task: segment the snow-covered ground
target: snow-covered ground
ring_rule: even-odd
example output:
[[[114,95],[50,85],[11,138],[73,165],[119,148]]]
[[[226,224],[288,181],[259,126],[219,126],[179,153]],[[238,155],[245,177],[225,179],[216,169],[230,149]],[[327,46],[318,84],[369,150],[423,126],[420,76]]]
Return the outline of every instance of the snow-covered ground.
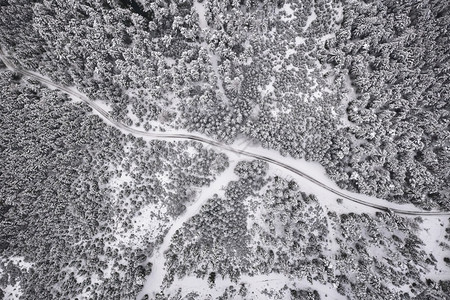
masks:
[[[284,4],[282,8],[280,9],[277,8],[275,12],[277,13],[282,12],[284,12],[286,16],[282,16],[281,19],[284,22],[292,21],[292,20],[296,19],[296,17],[294,13],[294,11],[291,7],[291,4],[287,3],[288,4]]]
[[[424,244],[423,249],[428,253],[432,253],[437,261],[435,268],[429,270],[430,272],[426,274],[426,278],[429,278],[435,281],[444,280],[450,280],[450,270],[443,262],[444,257],[450,257],[450,251],[446,250],[441,246],[439,245],[441,241],[443,241],[445,233],[445,229],[449,226],[449,218],[444,217],[438,218],[423,217],[423,222],[421,225],[421,230],[418,235]]]
[[[196,0],[193,3],[193,7],[194,9],[197,13],[199,17],[199,27],[203,30],[209,27],[208,26],[205,16],[205,8],[204,3],[201,3]]]
[[[312,284],[305,279],[300,280],[286,276],[282,274],[273,273],[269,275],[256,275],[254,276],[242,275],[239,281],[238,286],[242,284],[247,288],[247,297],[237,295],[232,299],[268,299],[267,293],[280,291],[288,287],[285,292],[275,299],[291,299],[290,289],[316,289],[319,293],[322,299],[332,299],[338,300],[347,298],[337,293],[335,288],[328,284],[326,285],[316,283]],[[182,292],[181,297],[193,292],[199,293],[201,299],[207,299],[208,296],[212,296],[212,299],[216,299],[222,295],[226,288],[237,285],[228,278],[223,278],[216,277],[214,286],[209,287],[207,281],[203,279],[190,276],[186,276],[181,279],[176,279],[167,292],[173,295],[181,288]]]
[[[295,38],[295,44],[298,46],[302,44],[304,44],[302,45],[306,44],[306,39],[304,37],[298,36],[296,37]]]
[[[306,31],[310,26],[313,21],[317,19],[317,15],[315,11],[315,9],[313,6],[311,9],[311,13],[308,17],[306,23],[306,24],[303,28],[304,31]]]
[[[3,290],[5,298],[6,299],[11,300],[20,299],[20,298],[22,294],[21,285],[20,281],[17,281],[14,285],[8,284]],[[24,257],[18,256],[14,256],[16,257],[3,258],[0,260],[4,263],[12,262],[15,265],[24,271],[28,271],[33,265],[34,264],[30,262],[26,262]],[[4,274],[4,270],[0,269],[0,279]]]
[[[24,257],[18,256],[14,257],[11,257],[6,260],[9,261],[10,261],[17,265],[20,268],[25,270],[29,270],[29,268],[33,267],[33,263],[29,262],[26,262]],[[2,259],[3,262],[7,261],[5,260],[7,259]]]
[[[271,76],[270,81],[264,88],[262,88],[258,86],[258,89],[261,93],[261,97],[265,97],[271,94],[273,94],[274,90],[275,90],[273,85],[275,82],[275,77],[273,76]]]
[[[6,298],[3,299],[12,300],[20,299],[22,293],[20,283],[21,282],[18,282],[14,285],[7,285],[5,289],[3,290]]]

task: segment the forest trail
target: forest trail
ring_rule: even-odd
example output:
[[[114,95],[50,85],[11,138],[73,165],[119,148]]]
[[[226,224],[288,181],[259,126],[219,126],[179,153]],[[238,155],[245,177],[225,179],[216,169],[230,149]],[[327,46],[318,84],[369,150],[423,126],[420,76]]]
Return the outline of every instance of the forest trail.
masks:
[[[86,103],[93,109],[108,123],[119,129],[125,133],[130,133],[138,137],[145,137],[161,139],[171,139],[192,140],[207,144],[230,152],[261,160],[271,164],[276,165],[293,173],[338,196],[356,203],[379,210],[403,215],[422,216],[450,216],[450,212],[446,211],[426,211],[418,209],[402,209],[400,204],[392,203],[382,199],[372,198],[376,203],[363,200],[349,194],[352,192],[344,191],[337,187],[332,187],[298,169],[290,164],[280,161],[278,155],[276,159],[255,152],[261,152],[257,149],[253,152],[242,150],[197,134],[153,132],[148,132],[128,126],[116,120],[106,111],[95,102],[76,90],[56,83],[36,73],[16,67],[5,55],[0,48],[0,58],[5,64],[11,70],[34,79],[54,89],[61,90],[69,95]]]
[[[227,182],[234,176],[234,168],[238,161],[237,160],[230,163],[229,167],[221,174],[217,176],[215,180],[207,187],[202,189],[196,200],[191,205],[187,207],[186,211],[175,220],[164,238],[163,242],[159,247],[155,253],[149,260],[153,265],[151,274],[147,277],[142,290],[137,298],[140,299],[146,294],[153,298],[157,292],[161,291],[163,282],[166,272],[165,259],[164,254],[170,247],[172,238],[181,227],[191,218],[199,213],[203,205],[215,194],[221,195],[224,191],[222,187],[226,186]]]

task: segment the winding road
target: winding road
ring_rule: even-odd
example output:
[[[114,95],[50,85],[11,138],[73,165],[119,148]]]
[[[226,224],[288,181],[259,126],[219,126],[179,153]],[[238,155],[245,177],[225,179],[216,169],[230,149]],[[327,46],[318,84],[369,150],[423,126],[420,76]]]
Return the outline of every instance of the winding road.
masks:
[[[406,210],[385,206],[368,202],[349,195],[325,184],[302,171],[287,164],[269,157],[255,153],[235,148],[217,141],[201,136],[192,134],[147,132],[130,127],[116,120],[106,111],[96,103],[84,95],[65,86],[55,83],[48,79],[33,72],[15,66],[5,55],[0,48],[0,58],[9,69],[22,75],[27,76],[42,83],[64,92],[87,103],[91,108],[95,110],[112,124],[116,127],[134,135],[153,138],[189,140],[197,141],[203,143],[231,152],[242,155],[261,160],[288,170],[306,179],[320,187],[329,191],[340,197],[378,210],[391,212],[404,215],[431,216],[450,216],[450,212],[442,211]]]

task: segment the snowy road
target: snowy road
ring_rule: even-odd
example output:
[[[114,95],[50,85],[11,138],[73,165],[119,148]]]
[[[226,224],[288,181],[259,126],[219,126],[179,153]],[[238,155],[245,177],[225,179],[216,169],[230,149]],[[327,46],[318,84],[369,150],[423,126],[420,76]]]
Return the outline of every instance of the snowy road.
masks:
[[[139,137],[146,137],[162,139],[181,140],[192,140],[207,144],[224,150],[249,157],[262,160],[290,171],[304,178],[318,186],[340,197],[362,205],[383,211],[393,212],[398,214],[407,215],[436,216],[450,216],[450,212],[442,211],[429,211],[398,208],[398,205],[384,201],[385,205],[369,202],[350,195],[349,193],[332,187],[309,175],[305,172],[288,164],[273,158],[263,155],[241,149],[236,148],[208,138],[199,134],[152,132],[143,131],[126,125],[116,120],[104,109],[100,105],[74,89],[55,83],[39,74],[17,67],[6,57],[0,48],[0,58],[10,70],[29,77],[55,89],[62,91],[73,97],[87,103],[93,109],[98,112],[104,120],[124,132],[130,133]]]

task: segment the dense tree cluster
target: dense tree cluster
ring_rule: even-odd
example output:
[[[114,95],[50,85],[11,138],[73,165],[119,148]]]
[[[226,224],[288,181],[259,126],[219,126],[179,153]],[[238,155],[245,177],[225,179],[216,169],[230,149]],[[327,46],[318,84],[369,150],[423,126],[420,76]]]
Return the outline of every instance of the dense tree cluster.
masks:
[[[295,21],[285,21],[282,1],[206,1],[200,4],[195,1],[183,1],[172,3],[162,1],[148,2],[141,8],[133,1],[85,1],[72,4],[54,0],[41,3],[11,1],[1,10],[5,17],[0,27],[3,45],[28,68],[36,70],[63,84],[75,85],[93,99],[103,100],[110,106],[114,117],[150,130],[152,121],[157,119],[175,125],[180,124],[189,129],[204,132],[224,141],[232,141],[237,134],[249,131],[266,146],[294,149],[294,145],[284,146],[284,135],[274,134],[279,130],[286,132],[305,127],[315,127],[329,115],[330,107],[317,112],[313,103],[305,104],[302,98],[308,98],[319,84],[314,77],[319,74],[309,48],[314,48],[314,38],[326,34],[313,31],[306,21],[314,10],[311,2],[295,6]],[[331,4],[321,5],[324,13],[317,18],[322,23],[333,13]],[[276,123],[285,116],[286,110],[299,121],[292,125]],[[306,47],[296,45],[296,30],[309,39]],[[280,116],[266,116],[268,110],[278,107],[285,97],[288,103],[282,104]],[[261,92],[274,78],[276,91],[268,96]],[[26,35],[16,34],[17,28],[26,29]],[[289,59],[280,59],[280,52],[287,55]],[[271,38],[261,40],[261,32]],[[280,65],[284,70],[271,71]],[[272,130],[275,141],[268,137]],[[250,117],[256,118],[255,122],[249,122]],[[298,82],[303,86],[295,87]]]
[[[53,80],[68,85],[75,85],[91,98],[104,101],[110,106],[112,113],[117,119],[127,122],[134,122],[148,128],[152,121],[165,114],[176,90],[178,79],[191,80],[177,69],[187,69],[186,60],[190,62],[199,50],[189,44],[197,35],[191,12],[192,1],[183,1],[169,5],[164,1],[152,1],[142,9],[146,13],[138,15],[135,1],[108,1],[104,0],[70,3],[66,1],[9,1],[0,8],[2,17],[0,21],[1,43],[8,46],[8,50],[27,68],[36,70],[48,76]],[[181,60],[179,66],[173,66],[174,59]],[[17,33],[19,27],[24,32]],[[133,11],[129,6],[135,7]]]
[[[175,277],[181,278],[186,275],[193,274],[201,278],[209,277],[209,281],[213,284],[215,276],[228,277],[235,282],[243,272],[247,272],[250,267],[248,259],[249,250],[247,245],[250,238],[247,229],[247,218],[248,210],[244,202],[246,198],[258,191],[265,183],[263,179],[268,164],[260,161],[242,161],[235,168],[235,173],[242,174],[241,170],[246,169],[245,175],[239,175],[239,181],[230,181],[225,189],[225,194],[223,198],[216,194],[202,207],[200,212],[187,222],[183,226],[174,236],[170,247],[166,254],[168,270],[166,276],[164,286],[170,286]]]
[[[440,283],[427,279],[427,273],[438,264],[432,253],[425,252],[423,241],[416,235],[420,220],[402,218],[393,214],[377,212],[375,216],[354,213],[338,215],[333,212],[325,213],[312,197],[300,192],[294,183],[281,179],[275,179],[273,190],[268,190],[265,195],[274,202],[264,199],[257,207],[263,206],[260,218],[255,218],[255,222],[250,230],[251,236],[256,238],[255,262],[251,264],[257,267],[258,272],[269,274],[273,272],[294,275],[298,278],[305,278],[312,283],[331,284],[337,287],[337,292],[351,299],[410,299],[421,294],[434,293],[439,298],[445,294]],[[404,286],[408,286],[410,292],[404,292]],[[300,208],[296,210],[294,204]]]
[[[366,299],[378,299],[388,297],[388,295],[394,296],[400,299],[408,299],[412,296],[417,296],[429,289],[430,284],[423,280],[429,268],[437,264],[432,254],[421,249],[424,244],[416,234],[419,225],[416,220],[403,218],[387,213],[377,213],[375,218],[365,214],[360,215],[351,213],[338,216],[329,213],[333,226],[337,226],[339,233],[336,239],[340,249],[336,254],[335,260],[336,268],[341,270],[341,275],[335,277],[335,281],[338,285],[338,292],[343,295],[350,293],[357,299],[362,297]],[[402,291],[402,286],[408,286],[409,293]],[[434,286],[439,293],[439,285]],[[355,274],[352,278],[347,274]]]
[[[350,121],[350,125],[340,129],[328,153],[329,157],[328,169],[340,186],[402,202],[410,202],[428,209],[437,204],[446,210],[450,209],[450,183],[448,171],[450,167],[449,136],[449,100],[450,95],[448,71],[450,67],[448,48],[449,30],[448,6],[441,1],[429,1],[421,2],[381,0],[363,4],[352,1],[345,3],[342,23],[334,38],[326,43],[321,59],[322,63],[331,65],[333,70],[330,75],[342,96],[352,92],[352,96],[346,105],[346,117]]]
[[[256,219],[252,221],[249,230],[252,237],[256,240],[253,249],[255,255],[252,265],[257,274],[269,274],[273,272],[289,274],[299,277],[306,273],[311,278],[322,277],[323,275],[319,268],[315,268],[314,263],[322,265],[323,258],[322,253],[327,243],[328,231],[326,217],[316,199],[314,195],[308,195],[300,191],[295,181],[288,181],[279,177],[275,177],[272,184],[264,194],[254,200],[250,205],[255,208],[260,216],[261,223]]]
[[[319,300],[321,299],[319,293],[315,290],[291,290],[291,299],[314,300]]]
[[[12,280],[19,280],[24,299],[58,299],[62,297],[73,297],[82,293],[84,288],[91,286],[92,297],[108,292],[124,296],[135,293],[138,287],[134,282],[136,275],[136,266],[127,258],[137,254],[136,250],[125,246],[121,249],[106,249],[105,243],[112,237],[95,236],[106,229],[111,222],[113,214],[109,206],[110,191],[103,184],[112,175],[108,170],[106,156],[113,161],[124,154],[121,145],[122,136],[118,131],[104,126],[98,118],[86,115],[90,108],[83,105],[74,105],[59,94],[31,84],[22,84],[14,79],[14,74],[2,71],[0,85],[2,98],[1,115],[1,187],[2,200],[0,204],[3,212],[0,226],[2,242],[1,257],[6,258],[7,266],[9,259],[17,256],[22,257],[33,266],[27,270],[20,270],[20,275],[14,279],[9,270],[1,274],[6,281],[2,287],[13,284]],[[107,269],[108,259],[114,266],[110,279],[103,280],[103,269]],[[122,273],[123,287],[115,283],[117,271]],[[98,274],[103,283],[100,287],[90,275]],[[112,258],[124,255],[127,264],[117,264],[121,258]],[[99,259],[103,255],[107,260]]]
[[[33,83],[20,81],[18,75],[2,69],[0,73],[1,106],[0,111],[0,192],[2,196],[0,203],[0,289],[19,284],[23,299],[54,299],[84,297],[92,299],[134,298],[141,289],[144,277],[152,271],[147,262],[155,245],[159,243],[165,227],[183,211],[185,204],[192,200],[198,188],[208,185],[228,165],[228,158],[195,142],[146,141],[122,134],[119,130],[104,125],[100,118],[91,114],[88,105],[72,103],[62,95]],[[15,263],[13,259],[22,257],[29,266],[25,268]],[[167,211],[165,216],[157,212]]]
[[[241,177],[238,182],[230,182],[227,191],[241,181],[257,176],[262,184],[248,194],[239,198],[238,206],[229,204],[230,198],[213,197],[203,208],[200,213],[187,222],[172,239],[170,249],[166,254],[167,260],[166,265],[169,271],[164,284],[165,294],[168,298],[175,297],[170,287],[173,282],[186,276],[195,276],[208,281],[211,290],[219,280],[231,279],[234,293],[229,294],[228,287],[221,299],[234,299],[241,284],[246,284],[242,277],[250,278],[264,276],[270,281],[271,276],[286,276],[285,286],[279,289],[269,287],[261,291],[261,297],[272,299],[287,297],[294,299],[322,299],[317,291],[299,289],[294,283],[304,280],[313,286],[320,285],[329,288],[350,299],[420,299],[424,297],[446,298],[447,281],[431,279],[433,270],[448,272],[448,268],[440,264],[418,236],[422,220],[402,217],[391,213],[359,214],[354,213],[342,214],[324,210],[315,196],[304,193],[295,181],[266,175],[265,166],[258,161],[240,161],[235,168],[235,173]],[[193,299],[201,299],[208,296],[208,291],[200,291]],[[184,295],[181,288],[176,295]]]

